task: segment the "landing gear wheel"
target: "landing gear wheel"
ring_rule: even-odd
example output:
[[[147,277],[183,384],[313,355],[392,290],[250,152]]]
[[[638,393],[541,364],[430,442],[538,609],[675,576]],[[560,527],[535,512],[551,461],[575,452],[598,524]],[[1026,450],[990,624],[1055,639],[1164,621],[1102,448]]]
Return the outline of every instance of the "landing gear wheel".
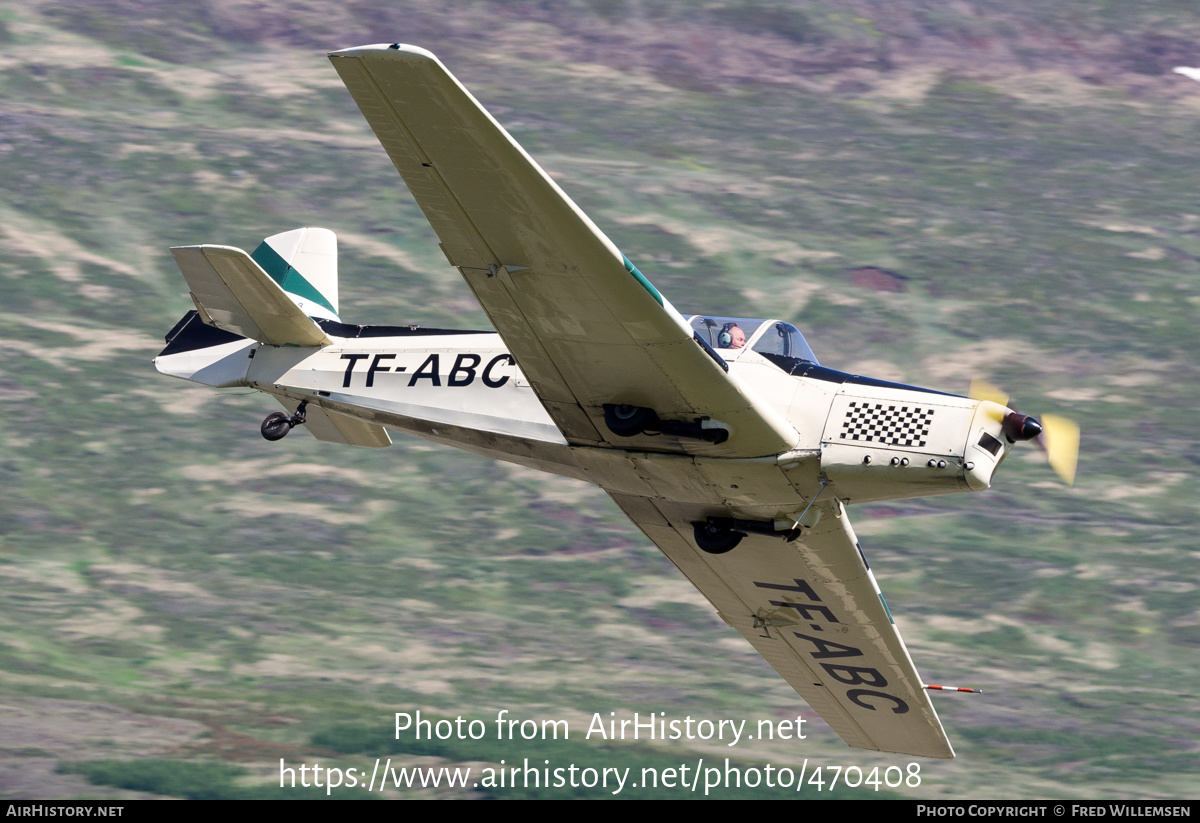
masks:
[[[654,426],[658,423],[658,416],[652,409],[624,404],[604,404],[605,422],[612,433],[621,437],[630,437],[635,436]]]
[[[269,441],[278,441],[287,435],[293,426],[292,418],[288,415],[281,412],[274,412],[266,417],[262,423],[260,429],[262,436]]]
[[[745,535],[743,532],[738,531],[709,522],[694,522],[694,537],[699,548],[709,554],[725,554],[737,546]]]

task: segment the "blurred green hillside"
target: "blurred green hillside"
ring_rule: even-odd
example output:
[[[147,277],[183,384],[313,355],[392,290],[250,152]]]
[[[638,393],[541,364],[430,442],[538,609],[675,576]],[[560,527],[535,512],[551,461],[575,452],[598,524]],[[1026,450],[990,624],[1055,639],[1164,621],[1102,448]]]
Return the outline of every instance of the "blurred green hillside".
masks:
[[[252,248],[265,236],[302,225],[326,226],[339,234],[343,320],[487,328],[485,319],[323,54],[337,48],[400,40],[432,49],[680,310],[785,318],[802,328],[824,365],[961,393],[977,375],[1008,388],[1023,411],[1067,413],[1084,426],[1078,484],[1062,488],[1033,447],[1012,456],[989,493],[850,509],[859,534],[918,668],[929,682],[983,687],[985,695],[933,696],[959,758],[922,764],[922,786],[894,790],[897,797],[1195,798],[1200,767],[1200,634],[1195,433],[1200,299],[1200,84],[1170,70],[1200,64],[1200,15],[1192,2],[938,2],[927,0],[675,4],[651,0],[363,4],[218,0],[184,5],[131,1],[0,3],[0,641],[0,797],[270,796],[280,760],[369,769],[376,754],[406,765],[482,765],[493,749],[386,747],[395,711],[440,717],[570,719],[573,741],[526,756],[630,764],[731,757],[743,762],[903,768],[906,760],[848,749],[597,489],[403,437],[381,452],[334,447],[301,434],[267,444],[256,429],[273,402],[245,390],[210,391],[156,374],[150,361],[190,301],[167,247],[205,242]],[[714,718],[807,718],[808,740],[638,748],[578,741],[595,711]],[[479,796],[477,790],[393,790],[389,796]],[[881,268],[891,292],[854,271]],[[839,786],[832,797],[875,796]]]

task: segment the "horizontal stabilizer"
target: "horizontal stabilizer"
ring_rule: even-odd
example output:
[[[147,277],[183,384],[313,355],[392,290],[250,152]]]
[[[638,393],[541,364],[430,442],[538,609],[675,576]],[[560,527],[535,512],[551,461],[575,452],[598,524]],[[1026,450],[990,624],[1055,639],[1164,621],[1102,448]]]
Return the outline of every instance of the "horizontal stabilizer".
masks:
[[[328,345],[331,341],[321,329],[244,250],[226,246],[202,245],[171,248],[172,253],[191,290],[192,296],[206,321],[222,329],[269,345],[311,347]]]

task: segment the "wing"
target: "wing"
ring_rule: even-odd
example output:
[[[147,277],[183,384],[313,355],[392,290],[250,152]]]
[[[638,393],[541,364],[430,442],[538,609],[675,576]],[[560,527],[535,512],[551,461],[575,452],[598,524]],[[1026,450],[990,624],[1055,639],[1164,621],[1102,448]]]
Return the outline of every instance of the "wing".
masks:
[[[270,345],[285,346],[322,346],[332,342],[321,329],[245,251],[233,247],[203,245],[171,248],[172,253],[188,285],[201,316],[208,324]]]
[[[685,504],[609,492],[621,508],[715,606],[724,621],[739,631],[793,688],[851,747],[937,758],[951,758],[955,755],[862,553],[842,505],[837,500],[814,506],[822,517],[795,542],[750,533],[728,554],[708,554],[697,549],[691,538],[693,521],[703,518]]]
[[[330,59],[430,222],[450,263],[458,267],[556,424],[573,445],[602,445],[735,457],[773,455],[796,445],[796,430],[724,369],[719,357],[701,347],[688,324],[434,56],[421,48],[397,44],[364,47],[332,53]],[[698,418],[714,421],[731,432],[723,444],[671,437],[616,437],[605,427],[603,404],[626,404],[654,409],[662,420],[693,422]]]

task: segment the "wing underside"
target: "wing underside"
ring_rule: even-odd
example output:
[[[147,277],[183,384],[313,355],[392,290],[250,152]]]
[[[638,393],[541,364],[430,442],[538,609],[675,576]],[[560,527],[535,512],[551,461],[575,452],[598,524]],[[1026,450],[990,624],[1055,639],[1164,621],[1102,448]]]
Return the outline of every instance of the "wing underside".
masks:
[[[439,237],[445,256],[460,270],[552,418],[572,445],[605,446],[745,458],[778,453],[796,445],[796,431],[699,346],[685,321],[510,136],[432,54],[413,46],[366,46],[330,54],[331,61]],[[604,426],[604,403],[651,407],[665,420],[715,420],[731,432],[724,444],[644,435],[617,438]]]
[[[691,523],[704,513],[685,504],[609,492],[622,509],[712,603],[724,621],[741,633],[814,710],[852,747],[935,758],[951,758],[955,755],[933,706],[868,567],[842,505],[836,500],[814,506],[821,518],[795,542],[751,533],[731,552],[713,555],[698,550],[691,538]]]

